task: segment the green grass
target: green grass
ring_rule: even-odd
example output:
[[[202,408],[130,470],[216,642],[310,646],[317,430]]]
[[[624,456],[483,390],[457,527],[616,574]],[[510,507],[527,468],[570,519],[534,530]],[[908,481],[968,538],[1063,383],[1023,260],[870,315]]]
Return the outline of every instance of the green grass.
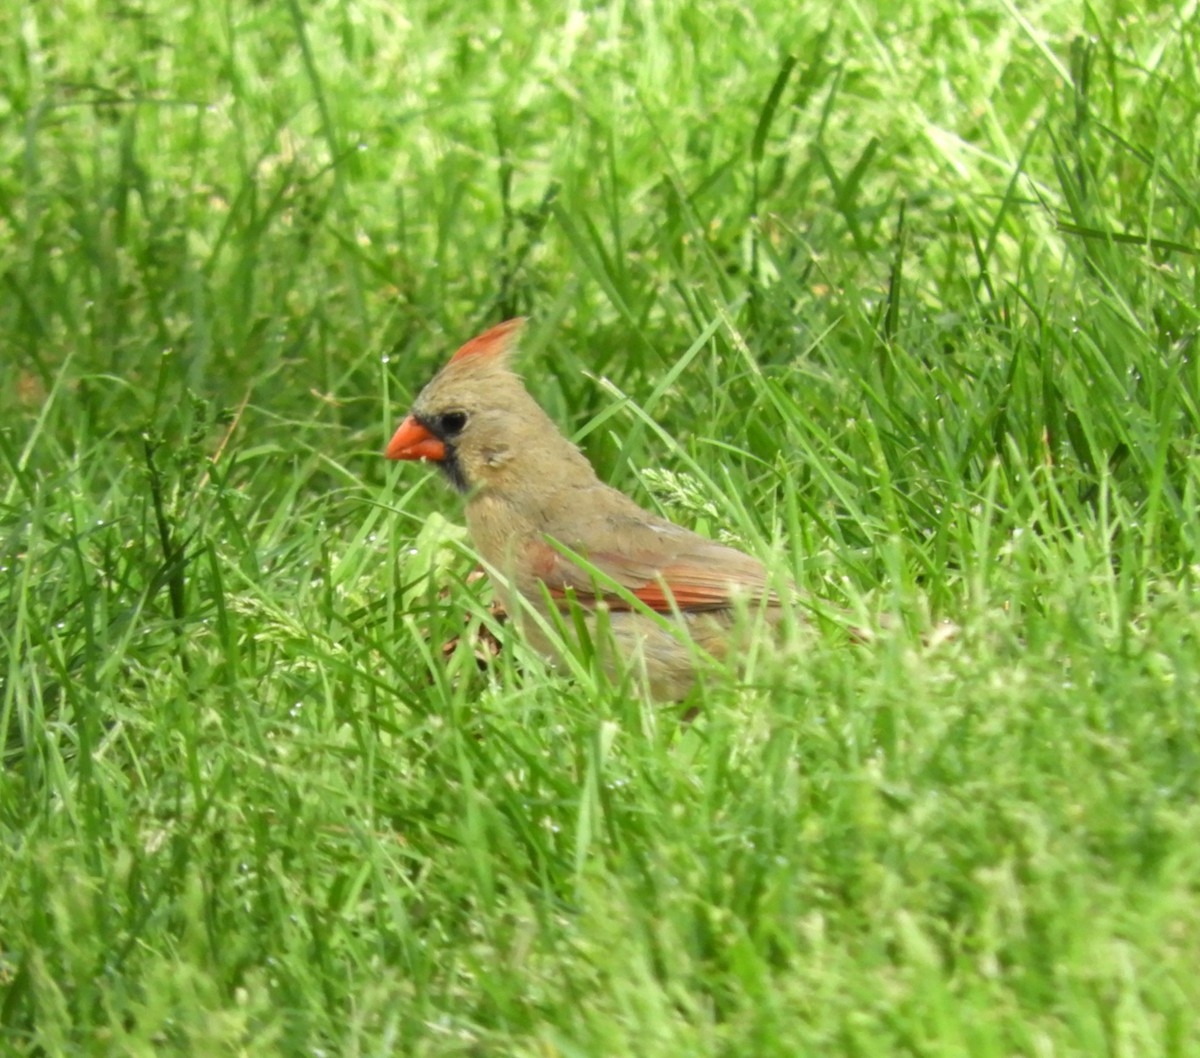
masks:
[[[16,1055],[650,1055],[1200,1055],[1200,604],[1200,230],[1200,28],[1188,3],[905,4],[611,5],[171,4],[11,4],[0,13],[0,638],[0,1053]],[[419,466],[389,466],[378,454],[411,396],[452,349],[485,325],[520,311],[534,320],[519,362],[533,392],[583,445],[606,479],[703,533],[734,538],[804,589],[889,630],[857,646],[824,621],[704,688],[702,716],[689,727],[589,676],[553,677],[509,640],[487,665],[441,646],[489,619],[455,498]]]

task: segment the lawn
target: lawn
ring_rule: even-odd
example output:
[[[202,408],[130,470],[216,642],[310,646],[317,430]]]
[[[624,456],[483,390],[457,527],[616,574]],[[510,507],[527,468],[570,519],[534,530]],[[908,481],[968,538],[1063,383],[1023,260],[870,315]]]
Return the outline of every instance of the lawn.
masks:
[[[1200,134],[1200,24],[1194,2],[774,3],[523,5],[329,0],[220,4],[67,0],[0,10],[0,1055],[493,1056],[1200,1056]],[[421,464],[388,464],[380,452],[412,397],[457,345],[517,313],[531,318],[517,363],[531,390],[610,482],[672,519],[758,555],[795,591],[783,636],[703,681],[693,723],[605,682],[583,658],[550,672],[494,617],[463,527],[461,501]]]

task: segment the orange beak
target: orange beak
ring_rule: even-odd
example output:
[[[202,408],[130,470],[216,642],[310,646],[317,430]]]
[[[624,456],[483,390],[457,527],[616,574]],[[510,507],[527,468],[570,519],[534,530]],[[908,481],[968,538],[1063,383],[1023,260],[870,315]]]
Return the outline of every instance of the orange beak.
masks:
[[[439,462],[445,458],[445,444],[437,438],[411,415],[403,420],[391,439],[385,451],[386,458],[397,460],[414,460],[423,459]]]

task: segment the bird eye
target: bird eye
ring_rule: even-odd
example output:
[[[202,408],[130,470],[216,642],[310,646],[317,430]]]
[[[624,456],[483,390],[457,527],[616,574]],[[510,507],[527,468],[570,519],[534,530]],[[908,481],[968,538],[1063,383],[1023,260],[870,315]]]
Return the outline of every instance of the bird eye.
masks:
[[[444,434],[448,436],[456,435],[464,429],[468,418],[467,413],[460,411],[452,411],[442,414],[439,418],[439,426]]]

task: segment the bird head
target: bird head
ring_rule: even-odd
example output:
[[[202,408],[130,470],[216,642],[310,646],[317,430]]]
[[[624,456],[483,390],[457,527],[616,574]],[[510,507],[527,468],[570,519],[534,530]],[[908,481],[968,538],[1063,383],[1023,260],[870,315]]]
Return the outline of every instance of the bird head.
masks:
[[[539,481],[558,481],[591,468],[577,448],[564,438],[508,365],[525,320],[519,317],[499,324],[463,345],[419,394],[385,450],[387,458],[399,460],[427,460],[436,464],[456,489],[463,493],[520,489]]]

